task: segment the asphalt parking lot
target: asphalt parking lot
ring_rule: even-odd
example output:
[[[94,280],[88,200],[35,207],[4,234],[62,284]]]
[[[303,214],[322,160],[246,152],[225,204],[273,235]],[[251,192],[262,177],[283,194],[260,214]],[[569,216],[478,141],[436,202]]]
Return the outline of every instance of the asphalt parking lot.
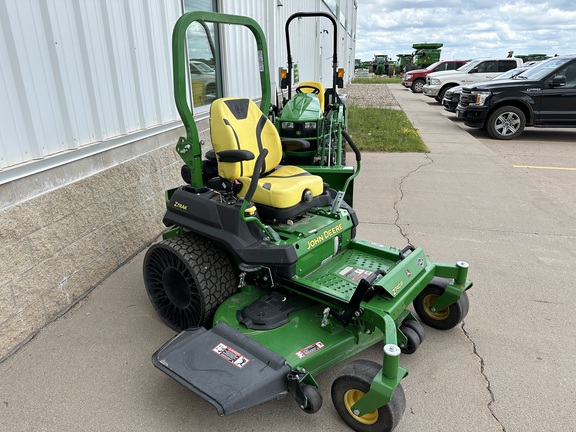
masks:
[[[485,131],[468,127],[452,113],[444,110],[430,98],[425,97],[427,103],[431,109],[437,109],[444,115],[485,146],[510,163],[514,169],[519,170],[534,178],[543,188],[553,194],[559,192],[566,197],[572,197],[576,180],[576,129],[564,128],[539,128],[527,127],[519,138],[509,141],[492,139]],[[560,200],[565,199],[560,196]]]
[[[576,430],[576,366],[574,277],[576,266],[576,130],[526,130],[520,140],[503,142],[488,139],[482,132],[468,129],[423,95],[416,95],[396,84],[388,87],[431,151],[427,154],[372,154],[363,158],[362,172],[355,184],[355,204],[360,220],[358,236],[383,244],[402,246],[408,241],[423,248],[432,260],[448,262],[468,260],[474,286],[469,292],[470,312],[462,325],[446,332],[427,328],[426,340],[415,354],[401,357],[401,364],[411,372],[403,381],[408,406],[397,432],[571,432]],[[28,344],[0,365],[0,430],[12,431],[271,431],[348,431],[330,403],[330,385],[341,369],[340,365],[318,376],[325,406],[315,415],[304,414],[289,397],[221,418],[210,405],[151,366],[150,355],[174,334],[155,315],[144,291],[141,273],[142,252],[97,287],[88,298],[63,317],[45,328]],[[381,347],[373,347],[358,355],[378,361],[381,357]]]

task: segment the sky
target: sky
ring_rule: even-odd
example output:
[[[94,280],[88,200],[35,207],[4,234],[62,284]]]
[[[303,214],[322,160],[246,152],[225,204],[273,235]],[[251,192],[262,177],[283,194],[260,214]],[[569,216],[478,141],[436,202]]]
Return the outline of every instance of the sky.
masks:
[[[412,43],[443,43],[441,59],[468,59],[495,56],[506,56],[510,50],[519,55],[532,54],[562,55],[576,53],[576,0],[562,0],[541,2],[521,0],[502,1],[493,0],[357,0],[358,8],[357,20],[356,57],[365,60],[372,60],[374,54],[387,54],[395,61],[397,54],[409,54],[413,52]]]

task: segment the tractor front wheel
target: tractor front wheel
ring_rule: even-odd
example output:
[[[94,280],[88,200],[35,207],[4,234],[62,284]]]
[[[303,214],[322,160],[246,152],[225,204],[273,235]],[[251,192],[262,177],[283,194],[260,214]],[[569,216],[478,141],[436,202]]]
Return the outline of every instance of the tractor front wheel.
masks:
[[[342,418],[355,432],[389,432],[395,429],[403,415],[406,403],[404,392],[400,384],[398,384],[388,404],[362,416],[358,416],[350,408],[368,392],[373,379],[379,372],[382,366],[375,362],[361,359],[351,363],[342,370],[341,374],[334,382],[331,390],[332,400],[337,412]]]
[[[214,314],[219,305],[238,290],[234,269],[227,255],[207,239],[193,234],[168,239],[151,246],[144,259],[143,274],[147,293],[155,310],[163,321],[171,328],[178,331],[201,326],[211,327]]]
[[[437,285],[430,284],[414,299],[413,304],[415,310],[422,322],[431,327],[442,330],[447,330],[453,328],[463,321],[467,314],[469,309],[469,300],[466,292],[463,291],[458,301],[440,310],[434,310],[431,306],[436,300],[440,296],[444,293],[444,288]]]

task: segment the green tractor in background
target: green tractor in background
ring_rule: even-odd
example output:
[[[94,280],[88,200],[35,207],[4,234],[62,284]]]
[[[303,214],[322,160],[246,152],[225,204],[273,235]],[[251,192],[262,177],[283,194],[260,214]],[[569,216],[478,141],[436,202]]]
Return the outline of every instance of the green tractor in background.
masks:
[[[345,183],[350,179],[354,172],[353,167],[346,167],[346,143],[350,138],[347,132],[347,109],[346,104],[336,90],[343,87],[344,68],[338,68],[338,57],[337,53],[338,43],[337,34],[338,24],[333,15],[321,12],[299,12],[290,16],[285,25],[285,33],[287,48],[287,69],[282,69],[281,89],[287,92],[287,97],[283,98],[282,107],[275,119],[275,124],[282,140],[284,149],[282,163],[301,166],[310,173],[321,175],[333,187],[338,190],[347,190],[346,201],[352,205],[352,188],[345,187]],[[289,31],[291,23],[297,18],[327,18],[332,24],[332,38],[333,44],[331,86],[327,89],[320,81],[306,81],[297,83],[293,95],[292,90],[294,70]]]
[[[180,138],[175,148],[186,164],[182,171],[185,184],[166,192],[163,240],[151,246],[144,257],[143,279],[151,304],[163,322],[178,333],[152,356],[154,366],[213,405],[222,416],[290,395],[304,412],[311,415],[321,408],[323,399],[315,376],[377,344],[381,345],[381,362],[356,358],[347,364],[332,384],[330,395],[335,409],[345,423],[358,432],[392,431],[398,424],[407,405],[401,383],[408,371],[400,366],[400,353],[413,354],[424,339],[424,328],[417,319],[432,327],[445,330],[456,327],[468,313],[468,264],[461,261],[451,264],[431,262],[422,249],[409,245],[402,248],[388,247],[355,237],[359,218],[344,197],[361,168],[361,153],[345,130],[344,113],[334,87],[317,122],[334,122],[341,132],[305,137],[300,139],[316,146],[311,165],[280,165],[294,144],[284,142],[268,116],[270,104],[270,75],[266,42],[261,27],[251,18],[207,12],[184,13],[176,23],[173,34],[174,96],[187,136]],[[204,167],[198,129],[188,103],[188,71],[185,33],[192,22],[246,26],[253,34],[260,63],[261,105],[245,97],[229,97],[213,100],[210,110],[210,130],[217,167],[216,177],[208,179]],[[332,137],[341,135],[351,147],[357,162],[342,179],[341,155],[337,152],[336,165],[323,149],[332,144]],[[289,121],[286,107],[280,115],[279,125]],[[412,303],[415,313],[407,308]]]
[[[375,54],[374,57],[372,66],[374,74],[378,76],[386,75],[388,74],[389,60],[388,55],[380,54]]]
[[[406,72],[417,69],[424,69],[435,62],[440,60],[442,43],[417,43],[412,45],[413,50],[412,54],[397,54],[399,61],[399,68],[401,72]]]
[[[401,73],[405,73],[406,72],[414,69],[412,62],[413,55],[411,54],[397,54],[398,61],[397,64],[397,72]]]
[[[411,45],[415,50],[413,54],[413,58],[412,63],[415,69],[423,69],[435,62],[440,60],[442,43],[419,43]]]

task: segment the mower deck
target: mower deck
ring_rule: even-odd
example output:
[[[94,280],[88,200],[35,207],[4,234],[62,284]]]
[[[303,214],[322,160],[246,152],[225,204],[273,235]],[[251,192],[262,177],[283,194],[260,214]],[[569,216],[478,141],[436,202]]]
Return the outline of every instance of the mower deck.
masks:
[[[287,377],[292,371],[305,370],[311,383],[316,383],[311,376],[337,364],[383,339],[382,332],[363,332],[353,327],[333,322],[328,326],[322,327],[324,306],[303,296],[287,295],[284,300],[296,309],[290,314],[288,322],[274,329],[264,330],[247,329],[238,319],[238,311],[252,304],[259,299],[268,295],[269,291],[246,285],[241,293],[231,297],[220,306],[215,319],[218,323],[211,329],[200,328],[180,333],[161,348],[153,356],[154,365],[171,377],[203,398],[214,406],[220,415],[228,414],[272,400],[283,398],[288,394]]]
[[[427,262],[421,249],[416,249],[406,256],[401,251],[360,240],[351,240],[346,248],[322,266],[301,277],[278,281],[273,290],[260,288],[249,284],[243,286],[240,292],[227,299],[218,309],[214,318],[215,326],[208,331],[203,327],[182,332],[154,354],[153,361],[158,368],[211,403],[221,416],[286,396],[288,392],[287,375],[301,370],[306,374],[310,383],[315,384],[313,375],[341,362],[372,345],[382,341],[395,344],[404,337],[397,330],[409,314],[404,307],[420,293],[420,288],[432,279],[435,266],[433,262]],[[362,279],[368,278],[379,270],[386,273],[373,286],[370,303],[364,303],[365,297],[355,300],[354,293],[360,289]],[[362,324],[350,325],[341,318],[349,307],[357,317],[365,312],[367,321]],[[399,380],[406,372],[399,367],[391,381]],[[387,317],[382,321],[373,317],[383,315]]]

